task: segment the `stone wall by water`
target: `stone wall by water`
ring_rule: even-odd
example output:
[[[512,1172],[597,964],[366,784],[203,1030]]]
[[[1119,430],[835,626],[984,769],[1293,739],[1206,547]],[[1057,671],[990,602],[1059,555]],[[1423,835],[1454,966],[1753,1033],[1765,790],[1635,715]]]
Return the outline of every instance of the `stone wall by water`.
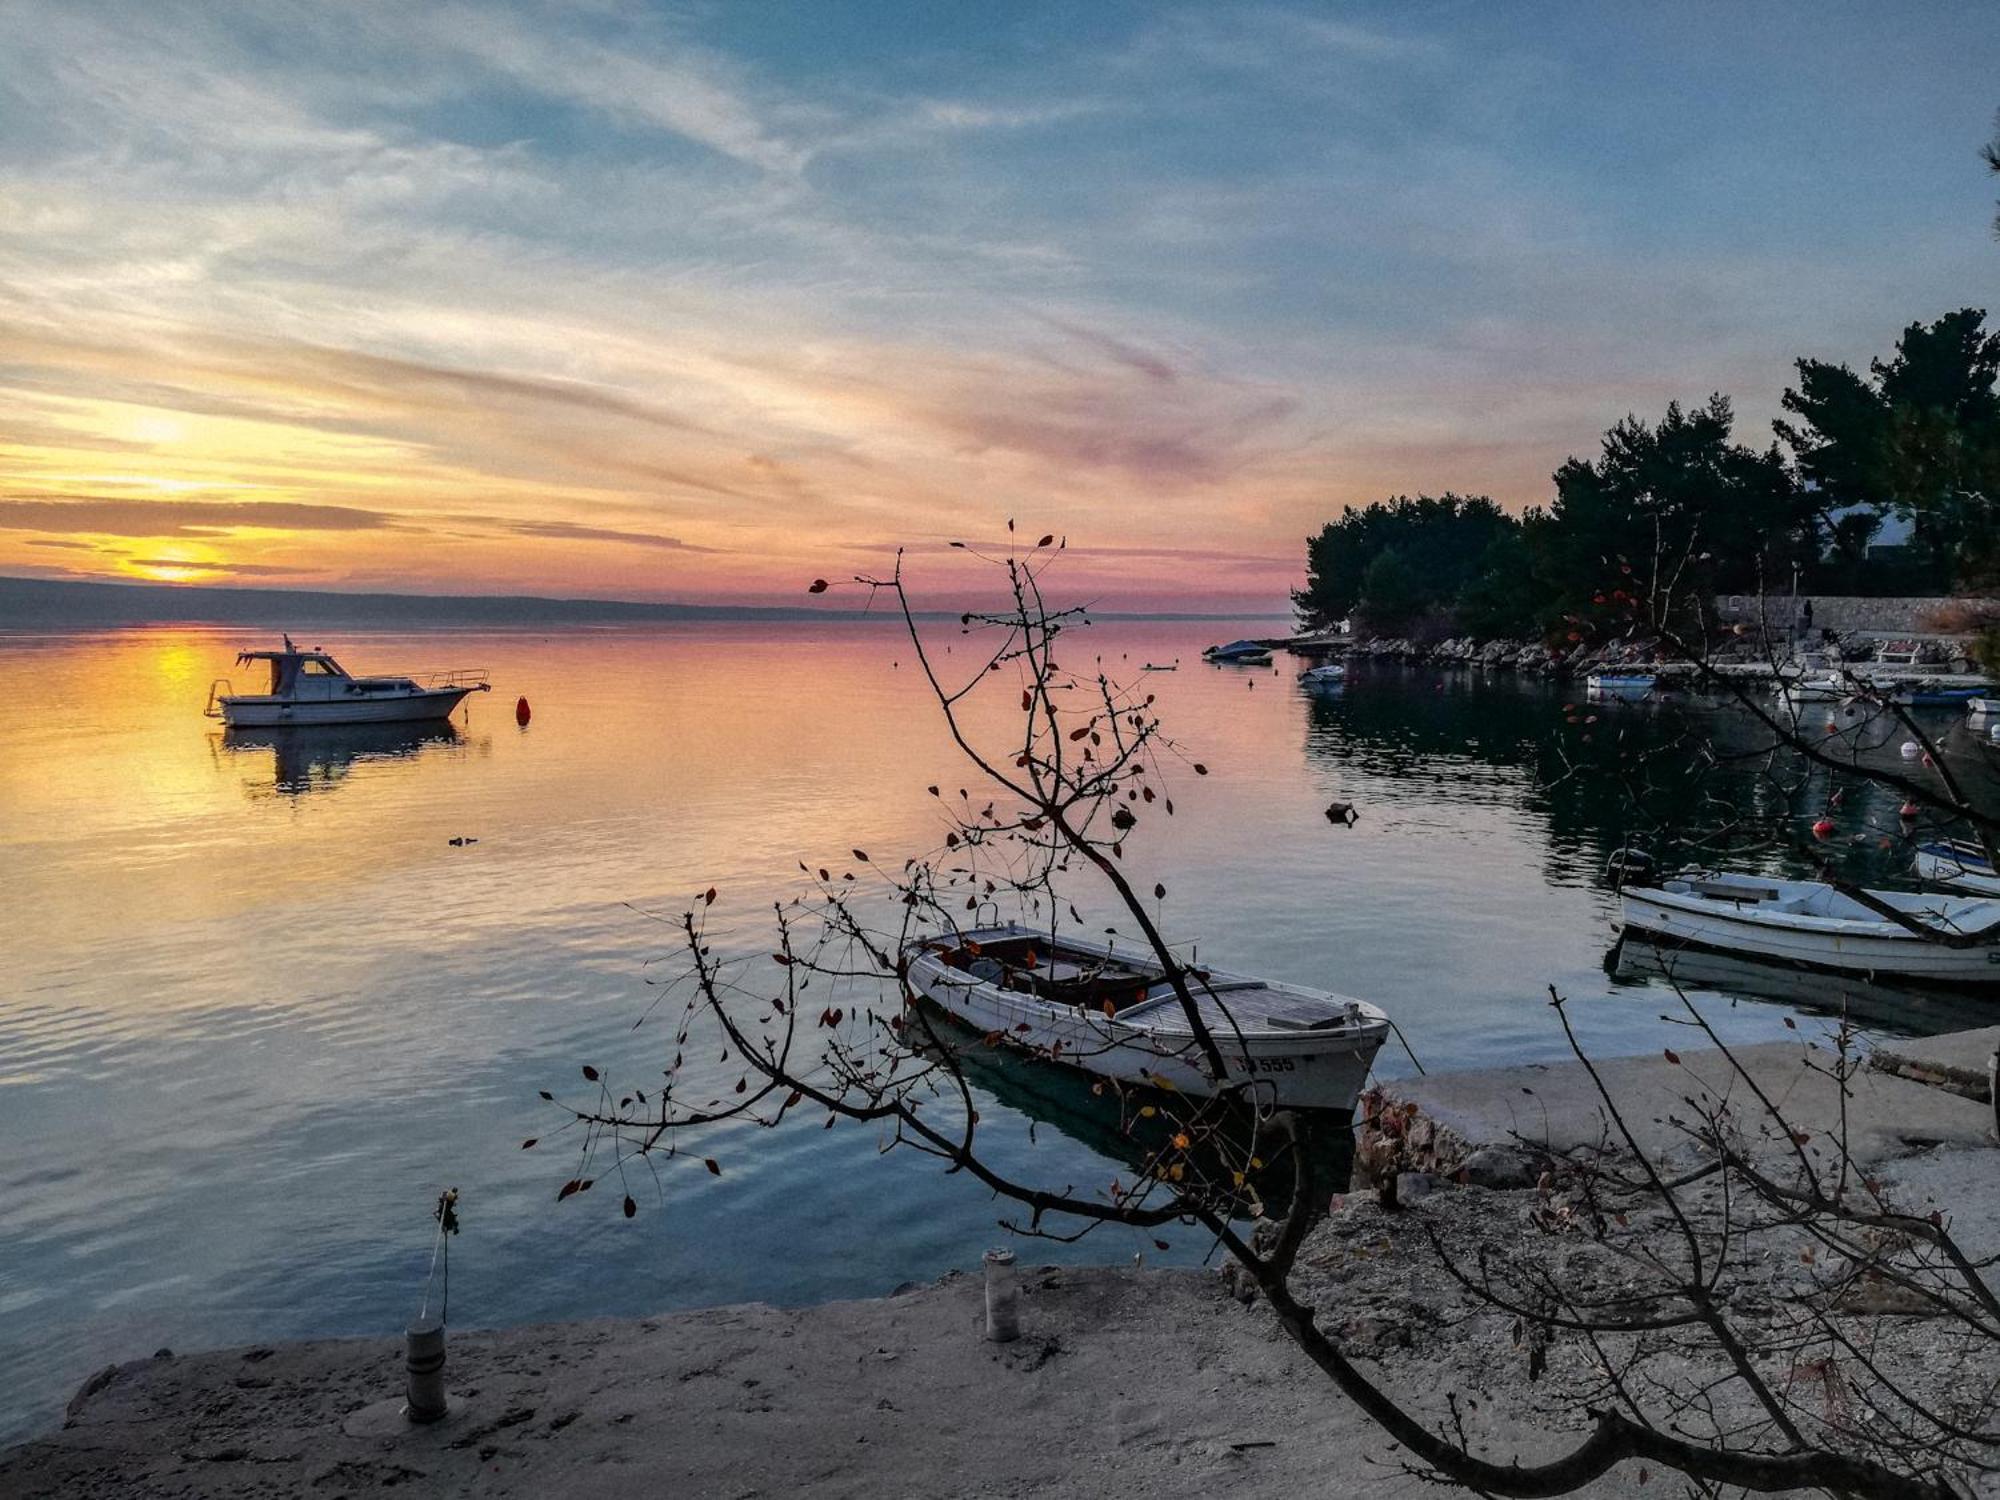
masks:
[[[1726,623],[1762,621],[1783,629],[1793,624],[1795,608],[1800,615],[1810,601],[1814,629],[1831,629],[1839,634],[1908,635],[1948,633],[1929,622],[1934,612],[1947,605],[1989,610],[2000,615],[2000,600],[1981,598],[1949,598],[1934,596],[1888,597],[1801,595],[1795,601],[1789,594],[1782,596],[1733,595],[1716,597],[1717,616]]]

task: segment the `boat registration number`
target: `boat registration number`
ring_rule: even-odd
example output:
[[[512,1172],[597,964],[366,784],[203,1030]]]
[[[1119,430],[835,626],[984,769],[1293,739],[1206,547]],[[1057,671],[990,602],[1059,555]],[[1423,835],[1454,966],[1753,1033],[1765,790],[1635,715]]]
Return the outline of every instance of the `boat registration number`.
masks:
[[[1266,1073],[1289,1072],[1296,1071],[1296,1060],[1289,1057],[1241,1059],[1237,1065],[1246,1073],[1262,1072]]]

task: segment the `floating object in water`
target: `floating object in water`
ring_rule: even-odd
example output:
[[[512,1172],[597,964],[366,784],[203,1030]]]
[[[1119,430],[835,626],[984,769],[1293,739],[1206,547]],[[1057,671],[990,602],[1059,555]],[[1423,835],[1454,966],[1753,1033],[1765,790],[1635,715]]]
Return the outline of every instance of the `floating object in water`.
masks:
[[[447,841],[452,847],[461,847],[479,843],[478,837],[454,836]]]
[[[1325,809],[1325,815],[1330,822],[1351,827],[1358,819],[1358,812],[1352,804],[1342,801],[1334,801]]]
[[[1962,896],[1871,890],[1865,893],[1871,902],[1892,908],[1922,930],[1916,931],[1882,917],[1875,908],[1822,883],[1789,881],[1719,872],[1692,872],[1654,887],[1626,887],[1619,893],[1625,934],[1645,933],[1665,942],[1821,969],[1993,988],[2000,985],[2000,944],[1988,937],[1956,947],[1938,939],[1984,932],[2000,924],[2000,901]]]
[[[917,995],[977,1031],[1017,1044],[1031,1056],[1058,1061],[1112,1081],[1174,1089],[1183,1096],[1209,1097],[1227,1088],[1268,1107],[1351,1111],[1390,1026],[1382,1010],[1346,996],[1204,968],[1183,971],[1197,1014],[1223,1055],[1229,1077],[1215,1080],[1179,994],[1150,949],[1137,952],[1011,924],[927,938],[905,948],[910,986]]]
[[[1914,760],[1923,754],[1921,746],[1914,740],[1903,741],[1900,747],[1900,756],[1906,760]]]
[[[1913,820],[1919,816],[1919,807],[1912,801],[1906,801],[1899,809],[1899,817],[1905,820]]]
[[[286,636],[281,650],[238,652],[238,666],[267,661],[270,667],[270,691],[262,694],[237,694],[226,678],[214,681],[204,715],[221,719],[227,728],[260,728],[412,722],[446,719],[468,694],[490,689],[483,670],[430,673],[422,682],[408,676],[355,678],[322,649],[298,649]]]
[[[1831,818],[1823,816],[1814,823],[1811,830],[1815,838],[1823,840],[1830,837],[1835,831],[1836,826]]]
[[[525,726],[531,721],[532,713],[529,703],[525,696],[521,696],[517,700],[515,711],[515,717],[518,725]]]

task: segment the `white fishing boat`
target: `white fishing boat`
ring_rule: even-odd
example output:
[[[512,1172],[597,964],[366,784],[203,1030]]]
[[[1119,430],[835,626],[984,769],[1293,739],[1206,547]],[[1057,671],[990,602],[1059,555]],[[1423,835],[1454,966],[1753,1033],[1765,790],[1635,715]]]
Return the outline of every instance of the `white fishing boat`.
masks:
[[[1311,668],[1301,674],[1300,681],[1309,686],[1319,688],[1330,688],[1344,685],[1346,678],[1346,670],[1344,664],[1330,663]]]
[[[1637,701],[1653,696],[1659,685],[1658,674],[1636,671],[1601,671],[1590,673],[1586,679],[1587,692],[1594,697]]]
[[[2000,897],[2000,873],[1996,871],[1979,844],[1963,840],[1947,840],[1919,845],[1913,857],[1914,874],[1926,884],[1980,896]]]
[[[965,1025],[1028,1048],[1043,1057],[1121,1083],[1167,1087],[1195,1097],[1219,1092],[1183,1004],[1158,961],[1081,939],[1051,936],[1018,924],[1005,924],[924,940],[906,950],[910,989]],[[1389,1029],[1388,1017],[1373,1005],[1337,994],[1207,969],[1186,971],[1197,1011],[1229,1065],[1226,1086],[1247,1085],[1250,1099],[1269,1106],[1351,1111]]]
[[[468,694],[490,690],[485,671],[459,670],[410,675],[355,677],[322,649],[299,649],[285,636],[282,650],[240,652],[236,660],[239,667],[265,661],[271,669],[268,693],[238,695],[227,678],[212,683],[205,715],[221,719],[227,728],[276,728],[321,725],[418,722],[448,718]]]
[[[1968,699],[1965,706],[1968,717],[1981,718],[1991,718],[2000,715],[2000,698],[1977,695]]]
[[[1906,916],[1930,934],[1914,932],[1829,885],[1714,872],[1692,872],[1654,886],[1621,888],[1622,930],[1659,941],[1814,968],[1931,982],[2000,987],[2000,901],[1959,895],[1869,891],[1869,897]],[[1978,940],[1952,945],[1970,934],[1983,934]]]

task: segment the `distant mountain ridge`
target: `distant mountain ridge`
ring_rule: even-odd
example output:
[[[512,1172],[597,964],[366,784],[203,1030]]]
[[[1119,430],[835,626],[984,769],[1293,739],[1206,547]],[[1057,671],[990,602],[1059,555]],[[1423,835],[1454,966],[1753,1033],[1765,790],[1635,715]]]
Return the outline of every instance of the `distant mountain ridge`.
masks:
[[[893,611],[861,612],[853,608],[693,605],[612,600],[493,595],[463,596],[269,589],[221,586],[81,581],[0,576],[0,630],[44,626],[103,626],[171,623],[300,627],[322,624],[415,626],[430,625],[517,625],[758,621],[894,621]],[[1099,618],[1254,619],[1266,616],[1104,612]],[[948,611],[924,612],[946,618]]]

